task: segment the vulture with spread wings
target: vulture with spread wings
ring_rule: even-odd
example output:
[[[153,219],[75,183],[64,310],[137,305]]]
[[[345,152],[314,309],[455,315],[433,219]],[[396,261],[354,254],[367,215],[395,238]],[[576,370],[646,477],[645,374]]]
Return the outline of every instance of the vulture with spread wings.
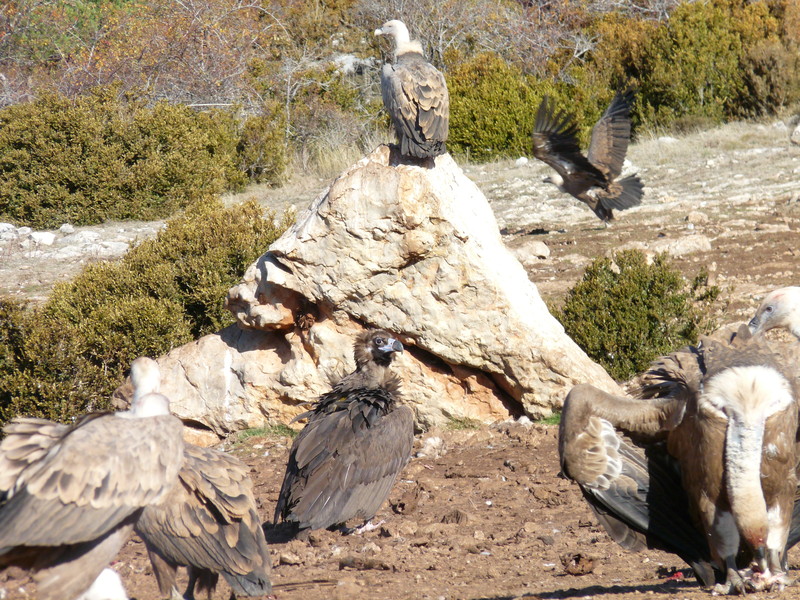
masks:
[[[58,600],[77,597],[88,589],[127,540],[144,508],[164,502],[175,484],[184,458],[183,428],[180,420],[169,414],[169,401],[152,388],[135,399],[129,412],[88,414],[73,425],[64,425],[43,419],[15,418],[4,427],[5,437],[0,444],[0,569],[12,564],[33,571],[39,600]],[[133,370],[142,365],[134,361]]]
[[[641,400],[613,396],[588,385],[575,386],[566,399],[560,427],[559,450],[563,472],[579,484],[583,494],[612,538],[627,549],[657,548],[676,554],[692,566],[700,582],[723,594],[781,588],[788,583],[786,551],[800,539],[800,515],[796,514],[798,449],[798,383],[793,368],[796,358],[777,352],[742,326],[733,338],[722,340],[704,338],[697,347],[689,347],[658,360],[644,376]]]
[[[578,128],[572,115],[555,109],[548,97],[544,98],[537,112],[533,135],[533,152],[535,157],[553,168],[556,174],[543,180],[557,186],[560,191],[570,194],[590,207],[600,219],[606,222],[614,220],[613,209],[623,210],[640,204],[644,186],[637,175],[631,175],[619,180],[630,139],[631,120],[630,107],[633,97],[633,91],[629,90],[625,92],[618,92],[593,129],[587,156],[582,155],[577,139]]]

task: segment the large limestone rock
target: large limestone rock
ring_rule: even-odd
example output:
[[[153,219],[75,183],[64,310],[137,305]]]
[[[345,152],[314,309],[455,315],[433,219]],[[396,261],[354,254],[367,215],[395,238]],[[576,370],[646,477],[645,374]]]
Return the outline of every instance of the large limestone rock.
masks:
[[[618,394],[617,384],[582,352],[551,315],[521,265],[503,245],[491,208],[479,189],[462,172],[449,155],[439,156],[433,169],[400,164],[387,146],[382,146],[344,172],[249,269],[241,283],[230,290],[227,303],[239,324],[171,352],[159,361],[165,376],[164,391],[172,397],[177,415],[221,432],[273,422],[285,422],[304,409],[297,403],[314,400],[353,367],[351,336],[366,326],[382,327],[398,334],[408,350],[398,364],[403,376],[403,399],[413,407],[422,428],[442,423],[452,416],[491,421],[523,413],[538,419],[560,406],[567,391],[578,382],[589,382]]]

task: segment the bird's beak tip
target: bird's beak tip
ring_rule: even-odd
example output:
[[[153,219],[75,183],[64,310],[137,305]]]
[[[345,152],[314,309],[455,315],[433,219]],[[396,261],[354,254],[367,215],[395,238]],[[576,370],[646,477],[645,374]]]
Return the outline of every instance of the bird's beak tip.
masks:
[[[381,28],[379,28],[375,30],[374,34],[375,36],[379,36],[383,34],[383,32]]]

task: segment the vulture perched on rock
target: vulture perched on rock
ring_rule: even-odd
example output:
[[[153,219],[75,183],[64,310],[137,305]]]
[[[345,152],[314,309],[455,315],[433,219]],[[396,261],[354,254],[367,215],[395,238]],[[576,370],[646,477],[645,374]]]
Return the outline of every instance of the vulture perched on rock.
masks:
[[[373,517],[388,495],[399,473],[409,460],[413,442],[413,417],[410,408],[398,405],[399,379],[390,371],[394,356],[403,350],[403,345],[384,330],[367,330],[356,337],[354,348],[356,368],[319,399],[313,409],[296,418],[308,417],[308,422],[293,443],[275,513],[275,522],[282,520],[295,523],[299,530],[329,528],[357,518],[366,524]]]
[[[395,42],[394,64],[384,64],[381,74],[381,88],[384,105],[390,116],[400,142],[400,151],[403,156],[421,159],[432,158],[445,153],[449,119],[449,95],[444,77],[432,64],[425,60],[420,43],[415,40],[411,42],[406,24],[398,20],[390,20],[375,31],[375,35],[390,35]]]
[[[88,414],[70,426],[33,418],[15,418],[4,427],[5,438],[0,443],[0,567],[14,565],[34,571],[40,600],[60,600],[76,598],[88,589],[124,544],[145,507],[163,502],[175,484],[183,459],[184,448],[181,421],[170,414],[168,398],[154,392],[140,394],[128,412]],[[136,359],[132,369],[148,368]]]
[[[749,328],[754,335],[775,328],[784,328],[800,340],[800,287],[792,286],[775,290],[767,295],[757,310],[754,316],[749,323]]]
[[[177,475],[177,483],[160,504],[146,507],[135,525],[135,530],[145,543],[162,596],[193,599],[195,588],[211,596],[221,573],[236,596],[263,596],[271,593],[271,563],[267,544],[258,514],[248,467],[232,456],[216,450],[185,444],[184,463]],[[150,361],[156,370],[153,379],[144,380],[134,372],[131,378],[134,391],[134,405],[140,395],[159,385],[156,362]],[[176,587],[176,573],[178,565],[188,567],[189,581],[185,594],[181,596]]]
[[[578,129],[573,117],[560,110],[555,110],[547,96],[543,99],[537,112],[533,135],[533,152],[535,157],[552,167],[557,173],[543,180],[557,186],[560,191],[567,193],[588,205],[603,222],[614,220],[613,209],[623,210],[640,204],[643,193],[643,184],[637,175],[631,175],[619,180],[630,139],[630,107],[634,92],[629,90],[625,92],[618,92],[593,129],[587,156],[582,155],[577,139]]]
[[[632,551],[651,546],[676,554],[692,566],[702,585],[714,585],[718,594],[781,588],[788,583],[785,552],[796,540],[793,507],[797,491],[798,431],[797,382],[791,366],[759,338],[752,338],[744,325],[729,342],[704,338],[697,347],[690,347],[658,360],[644,376],[641,400],[613,396],[588,385],[575,386],[565,401],[560,430],[559,451],[563,473],[577,482],[599,519],[614,540]],[[628,442],[617,436],[618,429],[630,435]]]

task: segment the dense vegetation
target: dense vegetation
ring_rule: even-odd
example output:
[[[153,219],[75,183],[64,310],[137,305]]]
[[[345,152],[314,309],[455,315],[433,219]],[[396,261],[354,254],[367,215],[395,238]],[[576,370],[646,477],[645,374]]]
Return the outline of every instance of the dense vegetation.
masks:
[[[16,301],[0,299],[0,423],[17,414],[32,415],[61,420],[88,410],[106,408],[112,391],[120,384],[132,360],[141,355],[159,356],[176,347],[232,323],[232,318],[222,305],[227,290],[239,281],[245,270],[286,227],[286,221],[278,222],[254,203],[223,209],[218,200],[200,203],[171,220],[155,239],[142,242],[119,262],[93,264],[74,280],[57,286],[45,305],[27,307]]]
[[[562,308],[553,312],[563,325],[567,334],[594,360],[600,363],[617,380],[625,380],[645,370],[654,359],[670,352],[683,345],[696,343],[700,333],[707,333],[713,325],[707,317],[709,304],[717,298],[720,289],[705,285],[706,277],[702,274],[689,284],[672,265],[665,254],[659,255],[649,264],[643,252],[636,250],[619,252],[613,259],[604,258],[595,260],[587,269],[583,277],[569,292]]]
[[[348,148],[366,149],[388,135],[378,91],[378,69],[388,54],[388,43],[371,35],[377,25],[390,18],[404,18],[432,61],[446,73],[453,100],[451,150],[479,161],[526,152],[534,110],[545,92],[551,94],[586,124],[593,122],[617,89],[631,84],[640,91],[633,111],[638,128],[683,127],[769,113],[800,99],[800,5],[794,0],[621,0],[557,0],[541,4],[514,0],[465,0],[460,2],[373,0],[263,0],[257,4],[233,0],[202,0],[189,5],[163,0],[88,1],[10,0],[0,12],[0,61],[4,78],[0,91],[0,106],[20,104],[49,89],[73,100],[96,87],[113,85],[118,97],[133,93],[150,104],[160,100],[204,111],[213,108],[234,115],[238,122],[259,118],[238,130],[238,167],[267,181],[279,181],[285,160],[271,155],[288,151],[303,168],[313,167]]]

